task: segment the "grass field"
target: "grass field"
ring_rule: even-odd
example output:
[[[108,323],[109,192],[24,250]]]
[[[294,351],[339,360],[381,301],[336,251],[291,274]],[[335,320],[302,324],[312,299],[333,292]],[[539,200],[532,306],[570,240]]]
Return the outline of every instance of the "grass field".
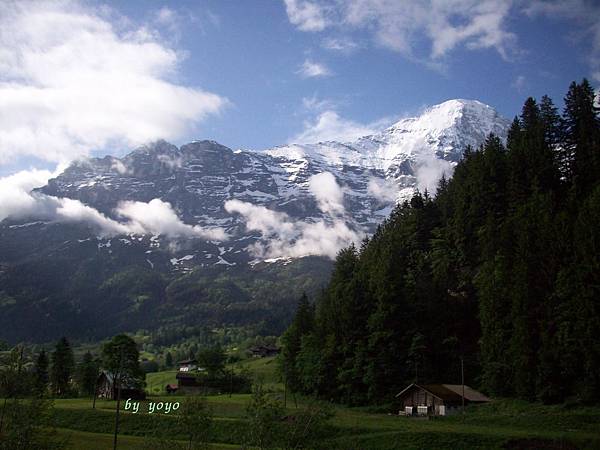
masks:
[[[261,381],[268,390],[273,391],[283,391],[283,384],[280,382],[276,373],[276,362],[274,357],[268,358],[251,358],[228,366],[228,368],[239,370],[246,367],[253,375],[254,381]],[[165,388],[167,384],[176,384],[176,369],[169,371],[165,371],[146,374],[146,391],[151,395],[165,395]]]
[[[464,421],[458,416],[426,420],[374,413],[367,408],[349,408],[333,405],[334,414],[327,427],[330,432],[318,448],[336,450],[449,449],[528,449],[600,449],[600,407],[570,408],[563,406],[547,406],[511,400],[496,400],[490,404],[468,408]],[[91,399],[60,399],[55,401],[55,419],[58,435],[69,439],[70,449],[111,449],[115,402],[98,400],[93,411]],[[186,397],[161,395],[160,391],[152,392],[147,401],[141,404],[139,414],[126,413],[122,415],[118,449],[149,449],[148,436],[160,432],[164,438],[179,440],[183,439],[174,414],[148,414],[148,402],[182,402]],[[246,407],[251,397],[247,394],[209,396],[207,400],[213,412],[214,422],[211,448],[220,450],[241,448],[241,437],[248,426],[245,419]],[[246,360],[245,365],[270,388],[272,397],[283,400],[283,389],[275,374],[273,358]],[[174,381],[175,372],[159,372],[148,377],[157,387]],[[297,404],[288,395],[287,414],[293,416]],[[298,407],[302,408],[308,400],[297,398]]]
[[[375,450],[398,449],[482,449],[503,448],[600,449],[600,408],[568,409],[538,405],[529,405],[508,400],[500,400],[491,405],[467,409],[467,415],[464,423],[457,417],[423,420],[383,414],[373,414],[360,409],[335,407],[331,425],[336,431],[330,442],[331,449],[370,449]],[[79,399],[56,400],[55,404],[60,425],[74,430],[71,436],[71,448],[111,448],[103,445],[112,442],[110,433],[113,425],[114,402],[98,402],[96,411],[90,410],[90,402]],[[243,418],[249,395],[211,396],[208,400],[215,417],[215,448],[236,448],[236,431],[244,426]],[[147,414],[124,414],[121,425],[120,448],[142,448],[144,437],[151,430],[161,426],[168,428],[174,417],[156,416],[152,417]],[[183,401],[183,396],[165,398],[169,401]],[[290,402],[288,407],[290,414],[294,412],[295,406]],[[87,441],[94,442],[95,447],[82,445]],[[161,401],[164,397],[155,397],[152,401]],[[64,429],[60,429],[61,435],[68,432]],[[142,404],[140,411],[146,410]]]

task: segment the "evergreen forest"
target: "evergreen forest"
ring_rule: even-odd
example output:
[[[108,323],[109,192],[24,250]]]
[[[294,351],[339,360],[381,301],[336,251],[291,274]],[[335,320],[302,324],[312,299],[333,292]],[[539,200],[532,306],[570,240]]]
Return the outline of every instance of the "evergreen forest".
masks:
[[[280,367],[290,390],[352,405],[392,402],[395,395],[412,382],[461,384],[461,363],[466,383],[495,397],[509,397],[553,403],[565,402],[590,403],[600,402],[600,128],[599,109],[589,81],[570,84],[561,114],[549,97],[526,99],[519,117],[515,117],[505,143],[492,134],[480,148],[467,148],[451,179],[441,179],[435,196],[425,191],[398,206],[370,239],[339,252],[329,283],[314,302],[302,296],[293,322],[284,335]]]

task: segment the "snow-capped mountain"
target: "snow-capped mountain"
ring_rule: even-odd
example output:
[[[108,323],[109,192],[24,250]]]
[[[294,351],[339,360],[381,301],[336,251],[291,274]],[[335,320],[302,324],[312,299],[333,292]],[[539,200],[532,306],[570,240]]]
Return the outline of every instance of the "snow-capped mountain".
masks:
[[[332,268],[331,260],[339,249],[375,230],[397,201],[408,197],[415,188],[433,190],[441,174],[449,175],[468,144],[477,148],[491,132],[504,138],[510,123],[488,106],[476,101],[451,100],[426,110],[419,117],[403,119],[379,133],[350,142],[325,142],[287,145],[264,150],[230,149],[213,141],[197,141],[178,147],[163,141],[140,147],[124,157],[91,158],[72,163],[64,172],[30,194],[27,216],[0,221],[0,338],[46,340],[64,334],[67,325],[73,335],[102,337],[118,331],[168,324],[253,324],[278,315],[286,318],[302,291],[317,293]],[[26,317],[27,329],[19,326]]]
[[[284,213],[285,222],[332,227],[343,221],[349,239],[368,233],[387,215],[396,201],[409,197],[415,188],[434,190],[441,174],[450,175],[466,146],[478,147],[491,132],[504,138],[510,123],[489,106],[472,100],[451,100],[426,110],[418,117],[403,119],[377,134],[362,137],[354,142],[323,142],[308,144],[291,144],[264,150],[232,150],[213,141],[195,141],[180,148],[163,141],[142,147],[121,158],[110,157],[90,159],[75,163],[40,190],[44,194],[78,200],[109,217],[115,217],[115,210],[122,201],[148,202],[156,198],[170,204],[183,222],[207,229],[222,228],[228,236],[223,242],[197,242],[196,249],[184,244],[187,253],[172,258],[174,268],[220,264],[229,265],[264,259],[303,255],[302,251],[287,253],[283,250],[302,238],[303,228],[293,230],[280,244],[280,251],[269,248],[257,252],[257,242],[280,237],[277,231],[248,225],[256,214]],[[340,194],[341,210],[333,215],[320,204],[319,189],[310,179],[321,173],[332,174]],[[304,254],[335,255],[336,247],[321,251],[318,242],[308,242]],[[151,254],[158,241],[156,237],[148,255],[149,264],[154,264]],[[228,207],[230,200],[238,201],[234,206]]]

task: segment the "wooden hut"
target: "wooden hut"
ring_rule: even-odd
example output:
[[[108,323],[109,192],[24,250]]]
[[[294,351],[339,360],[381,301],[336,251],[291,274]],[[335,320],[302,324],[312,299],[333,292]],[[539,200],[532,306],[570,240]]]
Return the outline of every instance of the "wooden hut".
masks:
[[[425,416],[434,415],[449,415],[458,412],[462,406],[463,402],[463,385],[441,384],[428,384],[420,385],[413,383],[396,395],[401,407],[400,414]],[[464,384],[464,403],[466,404],[490,402],[490,399],[483,394]]]

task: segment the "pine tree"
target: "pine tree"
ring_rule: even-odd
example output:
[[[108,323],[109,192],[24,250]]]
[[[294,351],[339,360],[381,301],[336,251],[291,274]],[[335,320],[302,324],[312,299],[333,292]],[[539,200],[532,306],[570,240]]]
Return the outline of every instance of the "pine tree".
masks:
[[[168,369],[169,368],[173,367],[173,359],[172,355],[168,350],[165,357],[165,365]]]
[[[68,394],[74,367],[74,358],[72,349],[67,339],[63,336],[57,343],[51,357],[50,381],[54,395],[61,396]]]
[[[45,350],[42,349],[38,355],[34,367],[34,384],[36,391],[42,394],[46,391],[49,380],[49,374],[48,370],[49,366],[49,362]]]
[[[314,327],[314,307],[309,301],[307,296],[304,292],[299,301],[293,322],[282,337],[283,348],[279,360],[280,370],[289,389],[295,392],[299,392],[303,390],[303,386],[300,379],[299,368],[297,364],[297,357],[301,350],[302,338],[313,331]]]
[[[576,192],[580,194],[586,194],[590,192],[595,184],[600,178],[600,128],[599,109],[595,104],[595,93],[588,81],[584,79],[581,84],[572,83],[565,98],[564,119],[564,146],[568,156]]]
[[[84,395],[93,395],[98,377],[99,373],[99,366],[98,361],[95,360],[90,352],[86,352],[83,357],[76,370],[77,380],[80,392]]]
[[[552,100],[548,95],[543,95],[540,101],[540,116],[544,129],[544,137],[547,145],[556,150],[556,147],[560,142],[562,138],[562,120],[558,112],[558,108],[554,104]]]

